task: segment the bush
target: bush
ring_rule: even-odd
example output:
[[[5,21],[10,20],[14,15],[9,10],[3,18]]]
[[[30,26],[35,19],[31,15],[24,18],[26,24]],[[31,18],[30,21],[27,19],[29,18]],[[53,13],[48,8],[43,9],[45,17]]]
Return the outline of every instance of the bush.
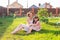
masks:
[[[1,22],[0,20],[0,24],[4,24]]]
[[[40,20],[44,22],[48,23],[48,12],[47,11],[49,10],[42,8],[40,9],[39,9],[37,14]]]
[[[51,11],[49,16],[52,17],[52,13]]]
[[[48,18],[42,17],[41,20],[42,21],[46,23],[48,23]]]
[[[40,18],[44,16],[44,17],[48,17],[48,12],[47,11],[49,10],[42,8],[40,9],[39,9],[37,14]]]

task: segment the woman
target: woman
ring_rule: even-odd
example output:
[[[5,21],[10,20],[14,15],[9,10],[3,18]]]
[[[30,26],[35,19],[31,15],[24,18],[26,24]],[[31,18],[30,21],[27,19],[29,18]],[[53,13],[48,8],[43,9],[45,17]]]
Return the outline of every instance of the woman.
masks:
[[[21,24],[18,26],[17,27],[12,33],[13,34],[14,34],[20,30],[24,29],[28,34],[28,30],[29,31],[31,24],[32,26],[33,18],[33,13],[31,11],[27,13],[27,24],[25,25],[26,24]]]

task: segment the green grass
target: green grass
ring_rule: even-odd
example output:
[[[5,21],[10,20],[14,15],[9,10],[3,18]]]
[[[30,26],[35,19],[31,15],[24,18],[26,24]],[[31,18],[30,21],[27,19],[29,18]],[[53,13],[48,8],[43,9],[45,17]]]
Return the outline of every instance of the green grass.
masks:
[[[20,24],[26,24],[26,17],[16,18],[12,18],[8,17],[10,18],[0,18],[0,40],[60,40],[60,27],[57,27],[57,29],[54,25],[50,25],[43,22],[40,22],[42,27],[42,29],[38,32],[34,31],[33,30],[31,34],[26,35],[26,32],[21,30],[21,31],[18,32],[14,35],[11,34],[11,32]],[[51,22],[55,22],[55,20],[48,20]],[[59,18],[58,17],[58,19],[59,19]]]

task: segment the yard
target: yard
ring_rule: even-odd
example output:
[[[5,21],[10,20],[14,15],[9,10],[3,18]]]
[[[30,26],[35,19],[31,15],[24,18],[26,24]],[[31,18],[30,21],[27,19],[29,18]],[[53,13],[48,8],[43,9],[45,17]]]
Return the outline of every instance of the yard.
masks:
[[[26,24],[26,17],[15,18],[9,17],[10,18],[7,17],[5,18],[0,18],[0,40],[60,40],[60,24],[59,26],[55,25],[47,24],[43,22],[40,22],[41,24],[42,29],[38,32],[34,31],[32,31],[32,33],[27,35],[25,31],[22,31],[22,30],[17,33],[14,35],[11,34],[11,33],[18,25],[24,23],[22,24]],[[49,22],[58,22],[58,20],[60,20],[59,18],[53,20],[53,18],[49,18]]]

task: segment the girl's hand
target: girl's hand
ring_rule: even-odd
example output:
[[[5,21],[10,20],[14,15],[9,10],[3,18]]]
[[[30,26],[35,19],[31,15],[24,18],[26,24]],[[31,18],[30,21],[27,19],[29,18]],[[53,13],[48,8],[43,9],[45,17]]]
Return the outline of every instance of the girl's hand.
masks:
[[[32,26],[32,24],[28,25],[31,26]]]

